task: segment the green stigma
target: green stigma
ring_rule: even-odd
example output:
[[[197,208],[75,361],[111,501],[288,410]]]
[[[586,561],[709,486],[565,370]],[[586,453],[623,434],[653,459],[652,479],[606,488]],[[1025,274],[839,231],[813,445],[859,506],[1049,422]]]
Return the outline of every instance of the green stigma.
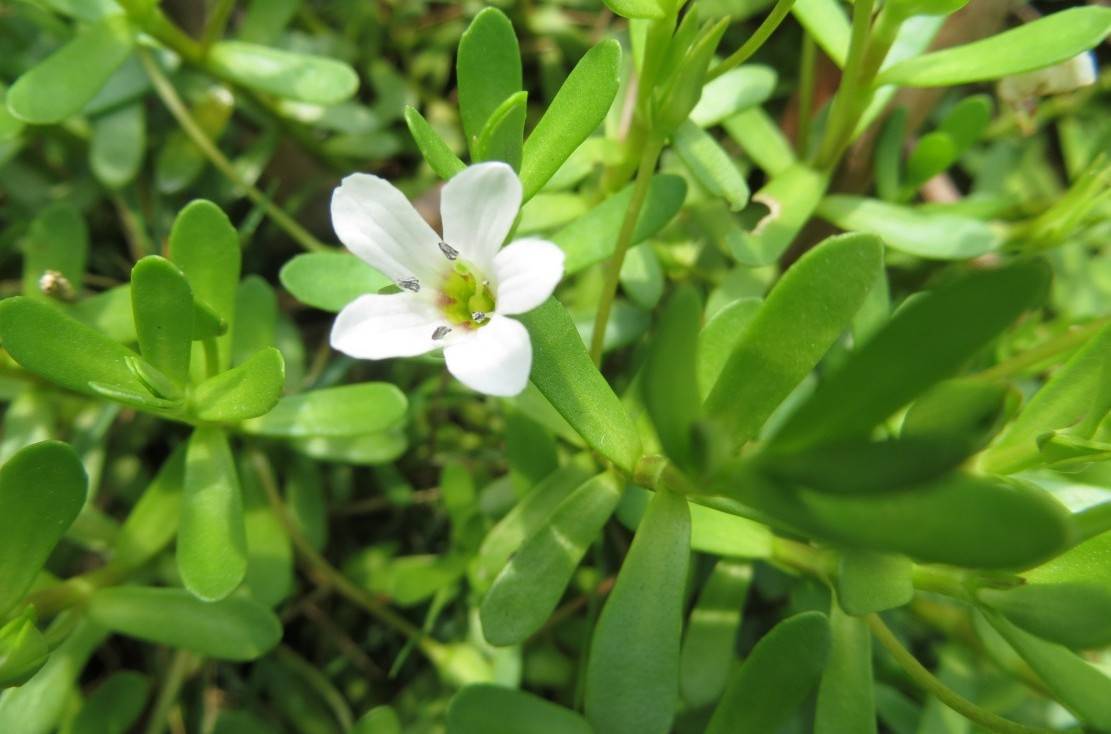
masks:
[[[466,262],[459,260],[454,262],[452,272],[447,275],[439,291],[440,295],[438,304],[449,322],[456,326],[464,328],[477,328],[486,324],[496,305],[493,293],[486,281],[478,276],[473,268]]]

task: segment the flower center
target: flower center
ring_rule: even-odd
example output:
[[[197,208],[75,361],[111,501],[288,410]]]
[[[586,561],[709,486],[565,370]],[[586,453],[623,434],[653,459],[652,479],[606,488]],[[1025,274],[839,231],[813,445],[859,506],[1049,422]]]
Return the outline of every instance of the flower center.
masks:
[[[455,260],[451,271],[445,278],[439,290],[438,305],[451,325],[467,329],[476,329],[489,322],[489,315],[494,311],[496,302],[488,281],[481,276],[473,266],[462,260]]]

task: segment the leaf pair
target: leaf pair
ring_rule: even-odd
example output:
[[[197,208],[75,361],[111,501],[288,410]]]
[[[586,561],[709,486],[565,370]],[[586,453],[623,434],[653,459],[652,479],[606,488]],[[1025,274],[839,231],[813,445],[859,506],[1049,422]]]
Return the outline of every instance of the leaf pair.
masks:
[[[520,171],[524,202],[532,198],[606,117],[619,85],[620,45],[614,40],[603,41],[588,51],[578,62],[527,139],[523,139],[527,94],[522,88],[521,63],[517,39],[511,23],[499,9],[487,8],[477,15],[461,39],[457,60],[460,114],[472,161],[502,159]],[[465,166],[421,115],[410,106],[405,113],[410,132],[426,161],[441,178],[448,179]]]

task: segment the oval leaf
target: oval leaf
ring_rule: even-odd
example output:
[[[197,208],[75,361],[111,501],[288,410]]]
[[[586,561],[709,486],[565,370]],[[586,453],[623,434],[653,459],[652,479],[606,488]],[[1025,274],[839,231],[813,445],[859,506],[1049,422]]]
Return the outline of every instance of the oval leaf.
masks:
[[[117,633],[155,643],[188,650],[221,660],[244,661],[257,659],[277,645],[283,635],[280,620],[264,606],[248,598],[234,597],[212,602],[201,601],[182,589],[166,588],[119,587],[99,590],[92,595],[88,605],[89,618],[104,627]]]
[[[257,90],[281,97],[319,105],[334,105],[349,99],[358,89],[358,75],[348,64],[331,59],[238,41],[218,41],[209,49],[206,58],[208,66],[218,75]]]
[[[587,665],[584,709],[594,729],[612,734],[664,734],[670,730],[678,701],[679,665],[683,602],[690,552],[690,516],[685,497],[665,491],[656,492],[640,524],[615,583],[595,626]]]

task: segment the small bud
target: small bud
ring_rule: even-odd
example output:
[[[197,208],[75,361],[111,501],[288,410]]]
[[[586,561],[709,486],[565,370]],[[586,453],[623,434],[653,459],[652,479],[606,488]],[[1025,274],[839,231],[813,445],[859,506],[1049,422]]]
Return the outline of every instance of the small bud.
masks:
[[[73,286],[69,281],[61,272],[54,270],[46,270],[39,279],[38,284],[39,289],[46,295],[59,300],[66,301],[73,301],[76,296]]]

